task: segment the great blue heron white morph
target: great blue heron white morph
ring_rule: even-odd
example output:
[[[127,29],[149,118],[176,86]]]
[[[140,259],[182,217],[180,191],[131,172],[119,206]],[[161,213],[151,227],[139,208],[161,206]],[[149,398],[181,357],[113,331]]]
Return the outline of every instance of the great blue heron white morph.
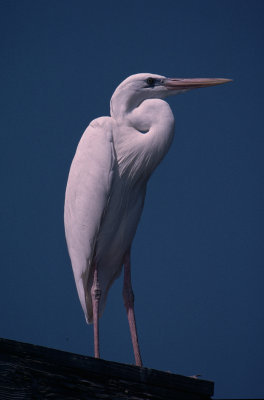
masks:
[[[191,89],[200,88],[227,83],[230,79],[208,78],[184,79],[169,78],[151,73],[140,73],[127,78],[115,90],[110,102],[111,116],[100,117],[92,121],[85,131],[79,143],[70,169],[65,198],[65,224],[66,238],[79,297],[87,322],[94,324],[94,345],[95,357],[99,357],[99,319],[105,307],[108,291],[115,279],[119,277],[124,264],[124,278],[123,295],[131,333],[136,365],[142,365],[137,335],[134,310],[134,296],[131,283],[130,249],[143,208],[147,184],[149,177],[168,151],[174,135],[174,118],[170,106],[162,99]]]

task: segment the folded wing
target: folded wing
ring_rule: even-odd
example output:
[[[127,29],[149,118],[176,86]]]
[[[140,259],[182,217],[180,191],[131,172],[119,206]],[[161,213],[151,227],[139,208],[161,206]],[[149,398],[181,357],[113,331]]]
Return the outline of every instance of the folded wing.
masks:
[[[87,292],[87,286],[95,249],[97,237],[100,230],[101,221],[107,206],[111,190],[112,179],[115,159],[113,148],[111,118],[107,117],[101,117],[91,122],[81,138],[78,146],[70,169],[66,191],[65,202],[64,217],[66,238],[76,284],[80,301],[87,321],[92,323],[92,310],[90,293]]]

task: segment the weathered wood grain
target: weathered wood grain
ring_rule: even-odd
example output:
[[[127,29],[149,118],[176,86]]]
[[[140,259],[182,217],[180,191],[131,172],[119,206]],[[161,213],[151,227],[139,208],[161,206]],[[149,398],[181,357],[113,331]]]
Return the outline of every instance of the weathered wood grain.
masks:
[[[95,399],[128,400],[170,400],[174,399],[189,400],[195,400],[210,399],[213,394],[213,382],[192,378],[151,369],[102,360],[43,347],[4,339],[0,339],[0,399],[6,400],[55,399],[71,400],[75,399],[86,400]]]

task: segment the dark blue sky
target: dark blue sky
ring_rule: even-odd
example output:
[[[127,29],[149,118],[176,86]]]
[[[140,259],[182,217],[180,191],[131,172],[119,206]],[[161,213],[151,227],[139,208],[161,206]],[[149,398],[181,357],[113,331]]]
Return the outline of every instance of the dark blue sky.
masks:
[[[264,299],[263,280],[264,199],[263,56],[264,3],[260,1],[130,1],[98,2],[61,0],[51,1],[1,1],[0,24],[1,66],[1,272],[0,289],[1,323],[0,336],[83,354],[92,355],[92,326],[87,326],[78,300],[64,238],[63,217],[64,194],[69,167],[81,134],[92,119],[109,113],[109,100],[116,86],[128,75],[139,72],[151,72],[174,77],[213,77],[234,78],[233,84],[194,91],[169,99],[176,121],[175,139],[168,155],[150,180],[144,213],[133,246],[133,278],[140,340],[144,366],[186,375],[202,374],[203,379],[215,380],[215,397],[263,397],[264,326],[263,303]],[[129,363],[134,361],[122,296],[122,279],[112,287],[101,323],[102,358]]]

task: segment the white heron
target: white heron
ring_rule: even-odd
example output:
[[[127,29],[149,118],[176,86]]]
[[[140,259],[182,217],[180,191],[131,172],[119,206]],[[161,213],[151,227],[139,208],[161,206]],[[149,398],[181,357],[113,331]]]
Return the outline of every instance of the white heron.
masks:
[[[117,87],[110,101],[111,116],[100,117],[92,121],[85,131],[79,143],[70,169],[66,191],[64,213],[66,238],[78,294],[87,322],[94,324],[94,355],[99,359],[99,319],[104,309],[109,289],[120,274],[124,264],[124,277],[123,296],[130,329],[136,365],[141,366],[142,364],[138,341],[134,310],[134,296],[131,283],[130,258],[131,246],[143,208],[147,182],[152,173],[168,151],[174,135],[174,118],[170,107],[162,98],[196,88],[201,88],[225,83],[231,80],[217,78],[173,79],[151,73],[140,73],[128,77]]]

